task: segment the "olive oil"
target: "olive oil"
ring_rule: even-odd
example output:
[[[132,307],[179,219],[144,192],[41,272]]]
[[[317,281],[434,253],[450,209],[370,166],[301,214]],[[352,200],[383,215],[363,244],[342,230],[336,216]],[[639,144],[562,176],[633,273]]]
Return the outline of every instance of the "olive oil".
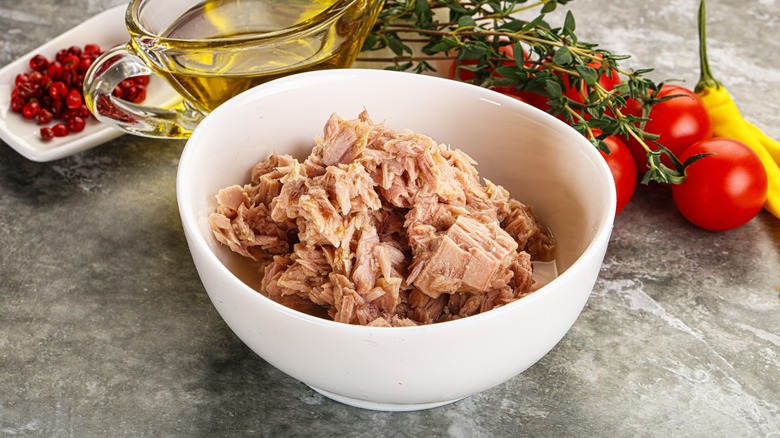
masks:
[[[216,0],[204,2],[180,15],[161,35],[160,44],[165,46],[166,57],[146,56],[156,69],[182,96],[208,113],[230,98],[250,88],[280,77],[311,70],[349,67],[355,61],[361,45],[381,8],[374,1],[362,0]],[[330,16],[333,8],[347,7],[346,14],[323,21],[322,16]],[[308,26],[313,30],[290,36],[290,29]]]

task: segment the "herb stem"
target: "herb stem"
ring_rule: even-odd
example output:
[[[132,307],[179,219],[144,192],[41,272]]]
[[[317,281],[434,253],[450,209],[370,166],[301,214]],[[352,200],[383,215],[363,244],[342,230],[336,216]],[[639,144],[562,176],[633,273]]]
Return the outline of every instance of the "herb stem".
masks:
[[[652,90],[659,90],[659,85],[642,76],[652,69],[629,71],[620,67],[619,62],[629,56],[615,54],[576,38],[574,16],[568,11],[562,27],[549,26],[545,15],[572,0],[385,0],[384,6],[363,47],[363,51],[390,49],[392,56],[360,56],[359,61],[389,64],[386,68],[396,70],[411,70],[421,73],[434,70],[433,61],[453,61],[456,65],[455,72],[466,72],[471,83],[490,88],[505,87],[514,88],[519,96],[530,94],[541,100],[551,114],[559,116],[599,147],[603,148],[601,140],[611,135],[619,135],[635,140],[646,152],[649,165],[644,181],[673,182],[680,180],[680,169],[670,169],[660,163],[660,154],[670,154],[665,148],[653,150],[648,143],[658,138],[642,130],[650,107],[654,104]],[[642,116],[628,114],[623,110],[629,97],[645,103]],[[531,20],[520,19],[517,14],[540,8],[539,14]],[[601,82],[606,74],[612,79],[607,89]],[[577,90],[576,99],[572,97],[572,90]],[[436,18],[447,16],[446,21]]]

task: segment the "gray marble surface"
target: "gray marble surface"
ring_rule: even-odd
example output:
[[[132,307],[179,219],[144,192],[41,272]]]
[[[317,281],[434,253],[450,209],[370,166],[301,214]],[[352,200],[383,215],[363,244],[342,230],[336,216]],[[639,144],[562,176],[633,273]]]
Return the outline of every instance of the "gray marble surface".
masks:
[[[617,219],[606,259],[594,292],[577,323],[556,348],[530,369],[503,385],[445,407],[413,413],[386,413],[361,410],[330,401],[265,363],[234,336],[213,309],[193,267],[180,226],[175,199],[175,173],[183,143],[125,136],[89,151],[50,163],[32,163],[2,143],[0,148],[0,436],[377,436],[482,437],[505,436],[780,437],[780,222],[764,212],[742,228],[724,233],[707,233],[688,224],[674,209],[667,189],[656,185],[640,188],[631,204]],[[748,117],[774,137],[780,137],[780,0],[709,0],[711,62]],[[692,87],[698,76],[695,22],[696,0],[634,1],[575,0],[571,4],[581,38],[632,57],[625,65],[655,68],[654,79],[680,79]],[[106,0],[0,0],[0,67],[84,19],[122,1]]]

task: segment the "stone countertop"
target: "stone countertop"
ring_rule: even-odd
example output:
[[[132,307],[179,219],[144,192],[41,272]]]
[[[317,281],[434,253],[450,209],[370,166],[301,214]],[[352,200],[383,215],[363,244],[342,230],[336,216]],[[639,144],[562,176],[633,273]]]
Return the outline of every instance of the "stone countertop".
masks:
[[[264,362],[237,339],[212,307],[193,266],[180,225],[175,196],[175,173],[183,143],[125,136],[94,149],[50,163],[32,163],[4,144],[0,148],[0,436],[389,436],[474,437],[513,436],[779,437],[780,429],[780,222],[764,212],[740,229],[721,233],[706,232],[689,224],[675,211],[667,188],[654,185],[640,187],[631,203],[618,218],[599,280],[582,315],[561,342],[537,364],[504,385],[444,407],[411,413],[383,413],[349,407],[325,398]],[[746,116],[777,139],[780,133],[780,0],[709,0],[710,59],[718,77],[728,86]],[[576,0],[567,7],[574,11],[580,37],[617,53],[633,55],[624,66],[657,68],[650,76],[657,80],[677,79],[692,87],[698,77],[695,19],[698,0],[659,0],[655,2]],[[0,0],[0,67],[90,16],[123,2],[108,0]],[[560,21],[561,11],[548,17]]]

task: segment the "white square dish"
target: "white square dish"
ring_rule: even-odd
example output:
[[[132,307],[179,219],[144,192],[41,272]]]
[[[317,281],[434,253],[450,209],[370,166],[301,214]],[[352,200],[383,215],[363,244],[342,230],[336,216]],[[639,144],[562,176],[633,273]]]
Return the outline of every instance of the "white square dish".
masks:
[[[120,5],[98,14],[40,46],[0,69],[0,138],[19,153],[30,160],[40,162],[45,162],[63,158],[99,145],[123,135],[122,132],[102,124],[91,118],[82,132],[45,141],[40,138],[40,126],[10,110],[10,97],[16,76],[29,70],[29,60],[38,53],[52,59],[58,50],[75,45],[80,46],[90,43],[99,44],[103,50],[126,42],[130,39],[123,21],[126,5]],[[152,76],[148,86],[146,104],[153,105],[165,105],[177,100],[178,96],[161,78]]]

